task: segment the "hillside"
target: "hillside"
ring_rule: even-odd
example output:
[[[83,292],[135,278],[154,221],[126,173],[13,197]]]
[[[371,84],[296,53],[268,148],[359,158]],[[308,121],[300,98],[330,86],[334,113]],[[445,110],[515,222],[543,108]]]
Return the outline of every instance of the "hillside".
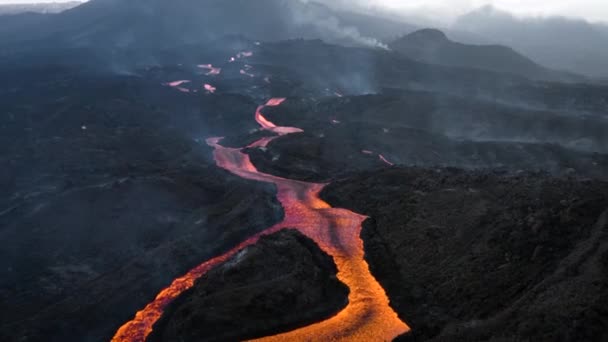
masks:
[[[547,69],[509,47],[500,45],[473,45],[460,43],[452,41],[441,31],[433,29],[424,29],[412,33],[394,41],[389,45],[392,49],[410,58],[423,62],[447,66],[474,68],[510,73],[534,79],[570,81],[581,79],[572,75]]]

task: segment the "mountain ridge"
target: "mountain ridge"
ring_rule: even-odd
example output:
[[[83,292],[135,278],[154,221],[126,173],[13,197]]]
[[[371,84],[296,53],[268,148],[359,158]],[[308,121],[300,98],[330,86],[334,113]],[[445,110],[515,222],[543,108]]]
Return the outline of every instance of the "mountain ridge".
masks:
[[[582,79],[572,74],[550,70],[542,66],[508,46],[500,45],[476,45],[462,43],[450,40],[444,32],[437,29],[422,29],[404,36],[390,43],[390,48],[412,59],[427,63],[455,67],[462,67],[510,73],[533,79],[559,81],[579,81]]]
[[[520,18],[492,6],[485,6],[459,17],[451,27],[451,31],[461,31],[472,32],[483,37],[485,41],[489,41],[510,46],[543,65],[552,68],[570,71],[596,78],[608,78],[608,72],[606,68],[606,60],[608,60],[608,26],[600,23],[591,23],[585,20],[562,17],[546,17]],[[457,39],[469,43],[479,43],[480,40],[467,35],[459,34]]]

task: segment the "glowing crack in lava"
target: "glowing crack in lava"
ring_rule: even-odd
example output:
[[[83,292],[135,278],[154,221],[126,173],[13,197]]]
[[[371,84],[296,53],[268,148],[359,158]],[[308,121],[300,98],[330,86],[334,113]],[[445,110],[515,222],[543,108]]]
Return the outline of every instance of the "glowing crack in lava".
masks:
[[[215,148],[214,155],[217,166],[245,179],[275,184],[279,192],[277,196],[285,211],[285,216],[282,222],[245,241],[225,254],[207,261],[176,280],[158,295],[155,300],[138,313],[134,319],[121,327],[113,338],[113,342],[143,342],[151,332],[154,325],[168,305],[182,293],[193,286],[194,282],[212,268],[228,260],[243,248],[255,244],[261,236],[272,234],[284,228],[295,228],[316,242],[322,250],[332,256],[338,269],[338,278],[350,288],[348,305],[336,315],[324,321],[285,333],[258,339],[262,341],[387,341],[409,331],[409,327],[401,321],[389,305],[389,301],[384,290],[372,275],[364,258],[363,242],[360,238],[362,223],[366,217],[344,209],[333,208],[327,203],[320,199],[319,194],[325,185],[287,179],[259,172],[251,162],[249,156],[237,148],[227,148],[220,145],[221,138],[209,138],[206,143]],[[256,112],[256,120],[263,118],[261,112],[264,107],[280,105],[285,99],[272,99],[264,106],[260,106]],[[267,126],[262,125],[264,129],[275,129],[280,132],[290,131],[294,128],[278,127],[264,119]],[[276,137],[262,139],[248,147],[264,147]]]
[[[179,81],[174,81],[166,83],[163,83],[164,86],[168,86],[178,90],[185,93],[189,93],[190,91],[189,89],[182,87],[181,86],[181,85],[191,83],[191,81],[189,80],[177,80]]]
[[[247,70],[241,69],[240,72],[241,75],[247,76],[253,78],[255,77],[255,75],[246,71]]]
[[[164,85],[172,87],[176,87],[192,82],[189,80],[177,80],[179,81],[174,81],[166,83]]]
[[[390,166],[394,166],[395,164],[391,162],[383,155],[379,155],[380,160],[386,164]]]
[[[201,64],[196,66],[201,69],[208,70],[208,72],[204,75],[213,76],[220,75],[222,70],[223,69],[215,67],[211,64]]]
[[[384,155],[380,154],[378,154],[378,157],[380,161],[388,165],[389,166],[394,166],[395,164],[389,161]],[[372,155],[376,154],[372,151],[368,150],[362,150],[361,153],[368,155]]]

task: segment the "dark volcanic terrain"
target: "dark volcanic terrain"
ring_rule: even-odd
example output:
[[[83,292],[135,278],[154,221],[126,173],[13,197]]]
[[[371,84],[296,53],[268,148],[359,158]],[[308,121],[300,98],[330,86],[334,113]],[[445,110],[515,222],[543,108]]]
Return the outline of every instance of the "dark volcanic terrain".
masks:
[[[370,267],[389,294],[394,308],[412,327],[413,333],[401,339],[405,341],[605,341],[608,322],[606,310],[608,283],[608,183],[588,180],[553,179],[541,174],[523,174],[515,176],[488,172],[467,172],[451,169],[393,169],[380,172],[366,173],[334,183],[322,194],[330,203],[369,215],[362,234]]]
[[[175,278],[201,262],[233,246],[253,234],[279,221],[283,213],[275,198],[275,190],[272,186],[242,180],[216,168],[209,147],[188,137],[205,126],[196,101],[192,101],[196,112],[188,114],[187,103],[170,89],[159,86],[147,87],[132,79],[90,77],[85,80],[46,71],[46,77],[21,85],[15,82],[9,91],[12,101],[4,104],[3,112],[9,119],[2,124],[2,152],[0,160],[3,187],[0,238],[7,242],[0,251],[2,263],[0,270],[0,336],[3,341],[56,341],[60,340],[95,341],[107,339],[138,310]],[[163,102],[178,106],[157,106],[150,100],[164,97]],[[36,88],[52,86],[51,92],[36,92]]]
[[[307,325],[336,314],[348,303],[348,288],[336,279],[336,267],[331,257],[321,251],[314,242],[295,230],[284,230],[272,235],[264,237],[255,245],[244,249],[231,259],[214,269],[198,280],[193,289],[184,295],[166,313],[163,319],[154,329],[163,333],[150,337],[150,341],[227,341],[265,336]]]
[[[262,337],[302,328],[331,327],[322,337],[435,341],[607,341],[608,212],[608,86],[537,65],[506,47],[471,47],[448,41],[436,31],[420,31],[388,50],[381,39],[398,37],[413,27],[361,14],[342,12],[313,2],[218,0],[94,0],[60,14],[0,17],[0,211],[0,341],[116,341],[230,341]],[[430,60],[425,54],[429,47],[454,54],[449,60]]]
[[[280,125],[302,127],[306,132],[278,138],[265,149],[250,150],[251,157],[260,170],[288,177],[306,180],[327,181],[357,171],[386,166],[386,161],[393,164],[430,167],[450,166],[468,169],[500,169],[512,171],[529,170],[546,171],[556,175],[565,173],[604,179],[608,176],[607,141],[608,122],[604,116],[583,116],[562,114],[424,92],[403,92],[398,95],[374,95],[316,100],[300,99],[289,100],[280,108],[272,108],[267,111],[267,118]],[[381,154],[387,161],[379,159]]]

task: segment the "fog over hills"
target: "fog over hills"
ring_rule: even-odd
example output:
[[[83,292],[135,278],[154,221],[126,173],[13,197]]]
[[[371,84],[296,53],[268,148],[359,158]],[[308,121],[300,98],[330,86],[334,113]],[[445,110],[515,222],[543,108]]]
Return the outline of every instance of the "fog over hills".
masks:
[[[77,6],[82,3],[79,1],[69,1],[67,2],[61,2],[31,3],[10,3],[4,4],[0,3],[0,15],[5,15],[18,14],[27,12],[40,13],[58,13]]]
[[[89,2],[54,17],[46,27],[32,28],[32,32],[21,32],[19,36],[6,36],[6,41],[18,41],[24,39],[50,39],[55,34],[61,34],[63,41],[72,45],[93,44],[109,44],[127,46],[135,41],[141,46],[145,46],[151,41],[158,45],[200,42],[221,36],[234,34],[267,41],[294,38],[316,38],[323,37],[328,40],[361,45],[380,45],[379,38],[390,34],[387,32],[406,32],[411,28],[407,24],[381,20],[361,14],[350,12],[337,12],[323,5],[313,2],[307,3],[298,1],[276,0],[245,1],[241,0],[228,1],[219,6],[218,0],[177,0],[170,3],[158,0],[145,1],[141,0],[119,1],[113,0],[98,0]],[[181,18],[177,22],[174,18]]]
[[[608,30],[608,24],[600,22],[590,22],[584,19],[572,17],[566,12],[559,16],[554,14],[536,15],[522,13],[523,10],[517,15],[490,5],[483,6],[454,18],[444,19],[445,13],[454,13],[471,6],[460,2],[446,2],[439,6],[441,15],[436,13],[432,3],[426,8],[411,9],[415,4],[399,9],[383,7],[383,2],[360,0],[353,9],[366,13],[370,13],[393,20],[409,22],[421,29],[427,27],[436,27],[442,30],[452,39],[458,42],[474,44],[499,44],[508,46],[547,68],[563,70],[598,78],[605,78],[608,74]],[[352,7],[352,2],[334,0],[319,0],[337,8]],[[535,3],[529,7],[541,9],[542,5]],[[555,6],[560,7],[559,1]]]
[[[571,19],[563,17],[529,18],[519,18],[490,6],[486,6],[463,16],[457,19],[453,25],[452,29],[474,33],[486,41],[504,44],[512,47],[545,66],[579,73],[594,77],[608,77],[608,25],[600,24],[593,24],[580,19]],[[478,43],[471,36],[459,35],[458,39],[467,40],[473,43]]]
[[[574,76],[547,69],[529,59],[506,46],[496,45],[469,45],[451,41],[442,31],[431,29],[424,29],[412,33],[390,43],[390,48],[413,59],[429,63],[450,66],[476,68],[516,74],[534,79],[573,81],[582,79]]]
[[[321,38],[327,41],[348,44],[384,46],[393,40],[422,28],[426,25],[436,25],[456,42],[475,44],[504,44],[544,67],[576,73],[598,78],[608,77],[606,62],[608,58],[608,25],[592,24],[585,21],[558,17],[544,17],[532,18],[518,17],[490,6],[486,6],[457,18],[454,23],[443,28],[441,24],[398,12],[390,12],[381,8],[368,10],[362,5],[349,6],[340,2],[326,0],[323,4],[313,1],[262,0],[254,2],[248,1],[230,1],[218,8],[215,0],[176,0],[169,6],[162,2],[133,0],[127,1],[100,0],[90,2],[52,18],[0,18],[0,37],[3,43],[17,43],[23,40],[37,40],[57,39],[56,34],[61,34],[62,44],[81,47],[88,44],[99,44],[113,47],[128,46],[136,41],[138,45],[145,46],[153,40],[155,45],[171,45],[177,43],[189,43],[216,38],[224,34],[235,34],[266,41],[294,38]],[[2,36],[3,27],[19,28],[19,34]],[[162,12],[165,17],[181,17],[179,22],[152,19]],[[113,27],[124,25],[130,29],[112,32]],[[53,22],[45,27],[34,27],[41,21]],[[56,6],[70,8],[74,3],[63,3]],[[261,21],[260,14],[269,14]]]

